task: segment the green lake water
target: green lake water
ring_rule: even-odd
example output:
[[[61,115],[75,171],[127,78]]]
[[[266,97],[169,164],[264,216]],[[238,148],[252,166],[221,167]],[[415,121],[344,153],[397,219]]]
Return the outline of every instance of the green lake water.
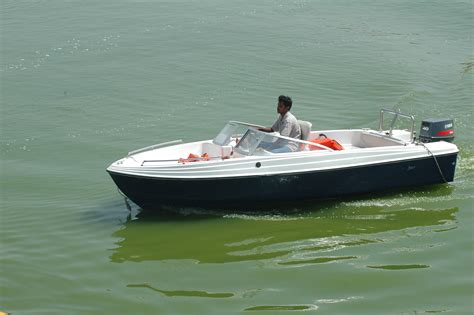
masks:
[[[473,91],[473,1],[345,1],[275,0],[251,1],[69,0],[0,0],[0,310],[14,314],[397,314],[472,314],[474,290],[473,205],[474,198]],[[130,211],[104,169],[133,149],[176,139],[188,141],[212,138],[229,119],[269,125],[276,119],[275,106],[279,94],[289,94],[294,100],[292,111],[296,117],[311,121],[314,129],[377,128],[380,107],[397,108],[416,116],[418,129],[423,118],[454,118],[459,156],[454,183],[318,202],[309,202],[260,211],[249,205],[249,211],[236,211],[223,204],[220,209],[209,210],[193,208],[172,209],[173,215],[141,210],[132,203]]]

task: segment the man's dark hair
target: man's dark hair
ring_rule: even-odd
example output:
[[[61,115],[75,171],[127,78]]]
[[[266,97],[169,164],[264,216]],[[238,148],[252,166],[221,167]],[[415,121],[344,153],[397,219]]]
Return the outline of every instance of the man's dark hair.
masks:
[[[281,101],[285,106],[286,108],[287,106],[288,110],[290,110],[292,106],[292,99],[288,96],[280,95],[278,99],[279,104]]]

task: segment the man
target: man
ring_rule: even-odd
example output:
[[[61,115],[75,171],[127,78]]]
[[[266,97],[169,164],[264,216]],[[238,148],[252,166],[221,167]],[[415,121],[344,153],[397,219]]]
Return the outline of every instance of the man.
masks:
[[[280,95],[278,99],[277,110],[279,116],[275,123],[269,128],[259,128],[260,131],[269,132],[279,132],[281,136],[283,136],[297,139],[301,139],[301,130],[298,122],[295,116],[289,112],[292,106],[292,101],[290,97],[282,95]],[[264,143],[263,147],[266,149],[270,149],[272,153],[279,153],[292,152],[297,150],[298,146],[295,142],[288,141],[280,139],[270,147]]]

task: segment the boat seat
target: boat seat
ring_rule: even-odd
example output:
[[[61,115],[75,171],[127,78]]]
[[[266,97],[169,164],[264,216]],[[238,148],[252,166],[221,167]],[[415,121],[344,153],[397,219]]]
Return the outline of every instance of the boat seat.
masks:
[[[301,140],[303,140],[307,141],[311,131],[312,125],[313,124],[307,121],[299,120],[298,119],[298,123],[300,127],[301,133]]]

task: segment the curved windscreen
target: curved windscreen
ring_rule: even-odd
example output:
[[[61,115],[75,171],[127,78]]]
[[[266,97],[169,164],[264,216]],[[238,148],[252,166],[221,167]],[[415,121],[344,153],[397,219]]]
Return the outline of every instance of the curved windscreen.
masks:
[[[238,129],[239,125],[229,122],[224,127],[219,133],[213,140],[213,143],[217,145],[224,146],[229,144],[231,140],[232,135],[234,135]]]
[[[257,128],[261,128],[262,126],[242,122],[234,121],[229,121],[219,133],[213,140],[213,143],[217,145],[224,146],[228,145],[233,139],[231,138],[240,137],[250,129],[251,130]]]
[[[272,153],[285,153],[305,151],[307,150],[307,145],[296,139],[286,138],[281,137],[278,133],[267,133],[256,130],[249,129],[236,146],[236,151],[244,155],[256,155]]]
[[[229,145],[233,139],[238,142],[235,148],[237,152],[243,155],[254,155],[278,153],[285,153],[305,151],[312,149],[325,150],[323,149],[331,150],[320,145],[297,139],[279,136],[279,133],[268,133],[258,130],[259,126],[230,120],[213,140],[213,143],[217,145],[224,146]],[[241,137],[240,141],[237,139]]]

